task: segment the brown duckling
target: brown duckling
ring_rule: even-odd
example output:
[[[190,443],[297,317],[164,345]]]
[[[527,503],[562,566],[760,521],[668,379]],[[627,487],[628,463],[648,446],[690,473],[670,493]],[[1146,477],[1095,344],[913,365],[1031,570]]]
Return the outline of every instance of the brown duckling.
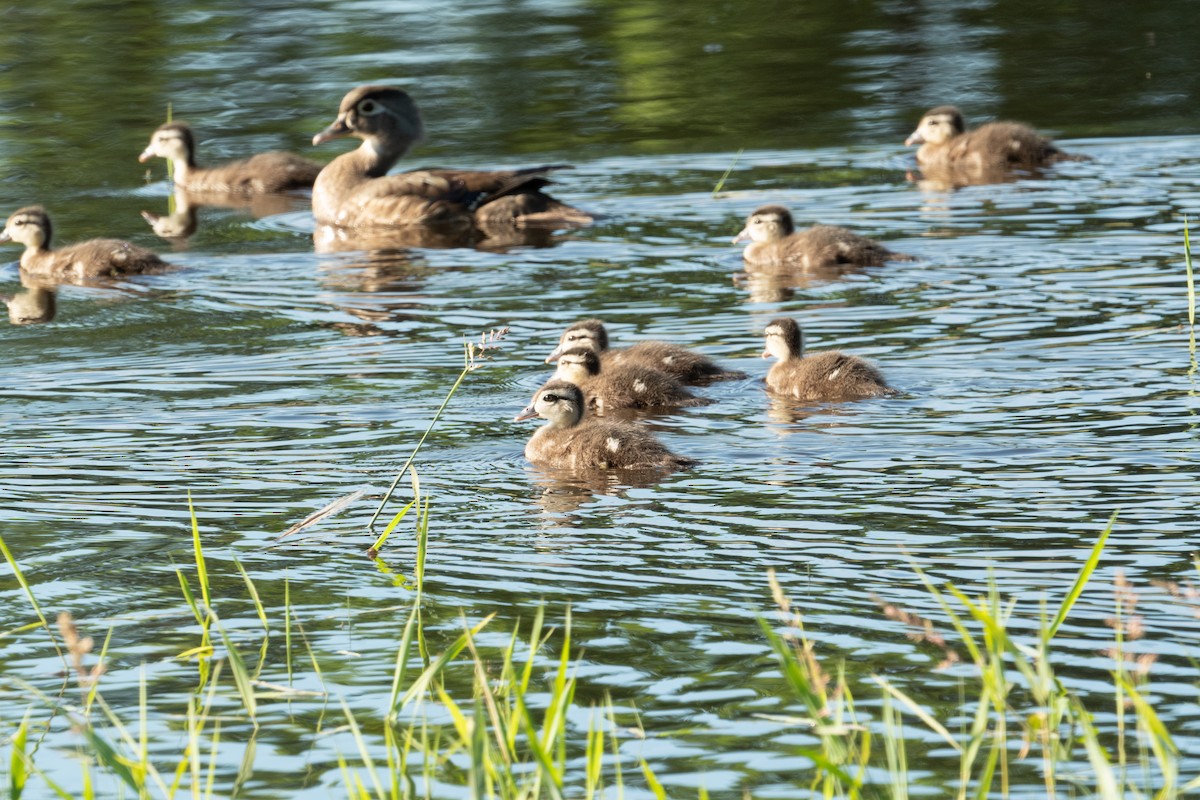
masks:
[[[548,183],[547,174],[564,166],[545,166],[509,171],[485,171],[426,169],[389,175],[385,174],[423,135],[423,123],[412,97],[398,88],[366,84],[350,91],[343,99],[336,120],[313,138],[313,145],[352,135],[363,142],[357,149],[334,158],[319,174],[313,191],[313,213],[318,223],[348,228],[420,224],[486,228],[501,225],[557,227],[589,223],[592,217],[539,191]]]
[[[839,266],[879,266],[890,260],[912,260],[911,257],[891,251],[878,242],[838,226],[816,225],[801,231],[796,231],[791,212],[783,206],[767,205],[755,210],[747,219],[745,227],[733,240],[734,244],[747,240],[752,243],[744,249],[743,258],[747,263],[755,266],[778,265],[807,270]]]
[[[888,385],[882,375],[875,367],[859,357],[837,351],[827,351],[807,356],[804,352],[802,331],[797,323],[788,317],[772,320],[764,332],[766,346],[762,358],[776,357],[778,361],[769,371],[766,380],[768,387],[777,393],[808,401],[842,401],[899,394]]]
[[[747,378],[745,373],[723,369],[708,357],[673,343],[658,341],[644,341],[623,349],[610,350],[607,332],[603,323],[597,319],[585,319],[572,324],[562,335],[558,346],[546,359],[546,363],[553,363],[568,349],[578,347],[590,349],[599,354],[605,369],[618,365],[624,366],[639,365],[660,371],[683,383],[702,384],[717,381]]]
[[[197,166],[195,137],[190,127],[185,122],[171,122],[160,126],[152,135],[148,145],[138,158],[143,163],[157,156],[173,162],[173,179],[176,186],[195,192],[229,193],[233,194],[272,193],[311,187],[323,167],[321,163],[282,151],[270,151],[212,168]]]
[[[0,236],[0,242],[11,241],[26,245],[20,261],[22,271],[31,275],[62,280],[97,278],[160,271],[170,266],[151,251],[126,241],[113,239],[94,239],[57,249],[51,249],[52,226],[45,209],[40,206],[30,206],[17,211],[10,216]]]
[[[646,429],[631,423],[585,417],[584,395],[580,388],[570,382],[552,379],[535,393],[530,404],[513,421],[518,421],[540,416],[550,423],[537,430],[526,445],[525,455],[530,461],[547,466],[574,469],[612,468],[619,469],[645,469],[680,468],[694,465],[698,462],[673,454]]]
[[[555,377],[577,385],[585,394],[589,408],[600,415],[611,410],[631,408],[680,407],[705,405],[708,401],[693,394],[674,378],[656,369],[636,364],[609,364],[601,368],[601,359],[595,351],[585,347],[573,347],[559,354]]]
[[[983,174],[993,173],[997,168],[1032,168],[1050,165],[1062,160],[1087,160],[1084,156],[1067,154],[1054,145],[1051,140],[1024,124],[1012,122],[991,122],[967,132],[962,114],[956,107],[947,105],[934,108],[925,113],[915,130],[905,142],[906,146],[920,145],[916,157],[922,167],[964,169]]]

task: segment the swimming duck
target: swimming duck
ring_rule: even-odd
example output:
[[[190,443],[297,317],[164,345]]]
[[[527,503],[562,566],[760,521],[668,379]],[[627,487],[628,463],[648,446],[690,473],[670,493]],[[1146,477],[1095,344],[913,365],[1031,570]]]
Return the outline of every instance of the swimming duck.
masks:
[[[173,179],[176,186],[195,192],[230,193],[240,194],[280,192],[312,186],[324,165],[284,151],[273,151],[257,154],[249,158],[210,168],[199,167],[196,162],[196,144],[192,129],[184,122],[171,122],[160,126],[152,135],[149,144],[139,156],[139,161],[144,163],[157,156],[173,162]]]
[[[573,347],[559,354],[555,377],[577,385],[585,394],[589,408],[601,414],[611,410],[629,408],[650,408],[672,406],[694,406],[707,404],[707,400],[694,395],[674,378],[656,369],[636,364],[609,364],[602,369],[599,354],[586,347]]]
[[[698,462],[673,454],[644,428],[631,423],[585,417],[584,395],[578,386],[566,381],[553,379],[540,388],[533,396],[530,404],[513,421],[518,421],[540,416],[550,423],[537,430],[526,445],[525,455],[530,461],[547,466],[574,469],[616,468],[627,469],[680,468],[694,465]]]
[[[962,168],[983,173],[1002,168],[1047,166],[1062,160],[1085,160],[1086,157],[1067,154],[1054,145],[1051,140],[1024,124],[1012,122],[991,122],[967,132],[962,114],[957,107],[947,105],[934,108],[925,113],[915,130],[905,142],[906,146],[920,145],[916,157],[922,167]]]
[[[636,365],[648,367],[661,371],[683,383],[700,384],[716,381],[747,378],[745,373],[724,369],[707,357],[676,344],[659,341],[643,341],[624,349],[610,350],[607,332],[603,323],[597,319],[585,319],[572,324],[562,335],[558,346],[546,359],[546,363],[551,363],[558,359],[565,350],[576,347],[583,347],[597,352],[605,369],[618,365]]]
[[[547,175],[565,165],[544,166],[510,171],[485,171],[425,169],[389,175],[385,174],[423,135],[423,124],[415,103],[406,92],[389,86],[365,85],[351,90],[342,100],[336,120],[313,138],[313,145],[350,135],[363,141],[357,149],[334,158],[319,174],[313,191],[313,214],[319,224],[351,228],[419,224],[467,227],[504,225],[557,227],[591,222],[592,217],[539,191],[549,183]]]
[[[766,378],[767,386],[777,393],[808,401],[842,401],[899,394],[888,385],[882,375],[875,367],[859,357],[837,351],[828,351],[806,356],[803,351],[803,335],[798,324],[790,318],[778,318],[766,326],[764,333],[766,346],[762,358],[776,357],[779,361],[771,367]]]
[[[801,231],[796,231],[791,212],[783,206],[767,205],[755,210],[747,219],[745,227],[733,240],[734,244],[747,240],[752,242],[744,249],[743,258],[749,264],[758,266],[778,265],[807,270],[841,265],[848,266],[879,266],[890,260],[911,260],[911,257],[890,251],[880,243],[842,227],[826,225],[816,225]]]
[[[113,239],[94,239],[56,249],[51,248],[52,227],[49,216],[41,206],[30,206],[18,210],[9,217],[0,237],[0,242],[12,241],[26,245],[20,261],[22,271],[33,275],[63,280],[118,276],[156,271],[170,267],[153,252],[126,241]]]

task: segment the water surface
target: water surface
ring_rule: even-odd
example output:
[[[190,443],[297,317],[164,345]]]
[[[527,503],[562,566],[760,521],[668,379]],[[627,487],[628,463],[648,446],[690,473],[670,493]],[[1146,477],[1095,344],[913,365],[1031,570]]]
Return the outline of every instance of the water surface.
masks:
[[[881,672],[931,707],[950,713],[965,671],[931,674],[939,656],[881,615],[874,596],[938,617],[910,564],[975,591],[992,577],[1034,627],[1039,597],[1057,604],[1112,511],[1121,510],[1103,565],[1061,636],[1062,660],[1082,697],[1104,704],[1112,581],[1119,569],[1143,591],[1157,705],[1185,753],[1197,754],[1193,614],[1148,584],[1194,576],[1197,398],[1187,342],[1181,218],[1200,206],[1200,136],[1186,106],[1198,80],[1175,4],[1090,4],[1087,11],[1015,2],[742,7],[719,4],[475,2],[451,12],[416,3],[125,3],[118,9],[82,1],[11,9],[0,38],[10,61],[0,75],[0,192],[4,213],[34,201],[50,207],[61,242],[111,234],[157,248],[182,269],[109,287],[61,287],[53,323],[0,329],[5,378],[0,384],[0,527],[45,610],[69,610],[92,636],[114,628],[105,696],[125,719],[136,718],[139,665],[151,679],[152,750],[169,763],[182,749],[176,720],[196,669],[172,658],[200,639],[180,600],[175,568],[192,562],[187,493],[197,509],[222,618],[255,650],[257,620],[232,560],[242,562],[270,607],[282,609],[284,580],[332,694],[369,717],[387,700],[393,655],[414,594],[365,558],[367,518],[461,369],[461,340],[506,325],[504,345],[464,383],[417,462],[434,510],[425,616],[436,653],[469,621],[495,613],[490,644],[541,607],[558,624],[570,606],[584,702],[610,695],[622,715],[639,714],[648,739],[623,744],[628,758],[645,757],[668,786],[706,786],[713,797],[795,797],[806,788],[810,732],[756,715],[794,712],[756,619],[771,610],[768,568],[799,603],[822,657],[861,678]],[[155,238],[137,212],[167,208],[163,166],[135,159],[167,108],[196,125],[208,161],[278,146],[330,159],[341,146],[307,147],[353,84],[392,81],[414,93],[430,133],[412,162],[473,166],[574,162],[555,194],[604,218],[538,247],[315,254],[306,207],[258,218],[241,210],[203,209],[197,234],[180,250]],[[753,377],[700,390],[716,402],[650,422],[672,448],[703,463],[651,486],[576,487],[528,465],[521,451],[533,425],[509,422],[551,371],[541,362],[569,322],[602,316],[618,343],[659,337],[699,348]],[[975,118],[1029,119],[1094,160],[1007,184],[944,192],[913,185],[903,141],[924,108],[949,100]],[[921,259],[827,278],[746,273],[732,238],[751,209],[768,202],[787,204],[800,221],[844,224]],[[793,409],[764,393],[761,330],[773,317],[800,318],[813,349],[841,347],[876,361],[903,397]],[[264,707],[256,764],[242,797],[324,797],[342,788],[335,757],[353,742],[312,733],[321,704]],[[0,639],[0,736],[9,736],[29,703],[16,678],[56,692],[59,661],[36,630]],[[55,721],[36,761],[77,791],[76,734]],[[278,543],[275,536],[312,511],[366,485],[369,496],[334,519]],[[942,794],[957,772],[946,756],[911,761],[913,789]],[[0,574],[0,632],[33,619],[8,568]],[[233,781],[247,728],[231,721],[219,780]],[[396,573],[411,573],[411,529],[384,554]],[[1016,793],[1044,795],[1037,764],[1019,762]],[[9,246],[0,291],[18,291],[17,250]],[[265,679],[287,682],[274,639]],[[722,194],[710,190],[734,163]]]

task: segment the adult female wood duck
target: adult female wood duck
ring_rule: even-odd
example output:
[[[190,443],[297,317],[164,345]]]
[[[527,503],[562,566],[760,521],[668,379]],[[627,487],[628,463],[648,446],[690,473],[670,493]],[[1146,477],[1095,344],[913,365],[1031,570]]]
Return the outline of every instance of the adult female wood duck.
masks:
[[[63,281],[127,275],[164,270],[170,266],[151,251],[123,240],[109,239],[94,239],[56,249],[51,248],[52,228],[49,216],[41,206],[30,206],[18,210],[9,217],[0,236],[0,242],[12,241],[26,245],[19,262],[23,273]]]
[[[184,122],[171,122],[163,125],[154,131],[148,145],[138,158],[143,163],[158,156],[173,163],[173,181],[177,186],[192,192],[229,193],[233,194],[272,193],[311,187],[324,166],[319,163],[284,151],[271,151],[211,168],[197,166],[195,137],[190,127]]]
[[[777,393],[808,401],[843,401],[899,394],[896,390],[889,387],[881,373],[873,366],[861,358],[836,350],[804,355],[803,336],[799,325],[791,318],[779,318],[768,324],[764,332],[766,346],[762,358],[776,357],[779,361],[771,367],[766,378],[767,387]]]
[[[343,98],[336,120],[313,138],[314,145],[350,135],[363,141],[357,149],[337,157],[322,170],[313,188],[313,214],[319,224],[349,228],[408,225],[441,225],[467,228],[503,225],[556,227],[589,223],[592,217],[539,191],[550,182],[546,175],[564,165],[545,166],[508,171],[425,169],[389,175],[388,171],[423,135],[423,124],[415,103],[406,92],[390,86],[366,85],[355,88]]]
[[[572,324],[561,335],[559,344],[546,359],[547,364],[554,362],[568,349],[582,346],[599,354],[604,368],[619,365],[637,365],[656,369],[686,384],[703,384],[715,381],[747,378],[745,373],[724,369],[708,357],[677,344],[660,341],[643,341],[623,349],[609,349],[609,338],[604,324],[599,319],[585,319]]]
[[[555,379],[548,382],[534,394],[530,404],[513,421],[519,421],[539,416],[547,420],[548,424],[538,429],[525,446],[525,455],[531,461],[544,466],[581,470],[603,468],[626,469],[649,469],[680,468],[695,465],[695,461],[675,455],[644,428],[635,424],[585,416],[584,396],[580,388],[569,382]]]
[[[743,251],[743,259],[752,266],[784,266],[802,270],[839,266],[879,266],[890,260],[913,260],[908,256],[891,251],[878,242],[838,226],[818,225],[797,232],[790,210],[778,205],[766,205],[757,209],[748,217],[744,228],[733,240],[734,244],[748,240],[752,242]]]

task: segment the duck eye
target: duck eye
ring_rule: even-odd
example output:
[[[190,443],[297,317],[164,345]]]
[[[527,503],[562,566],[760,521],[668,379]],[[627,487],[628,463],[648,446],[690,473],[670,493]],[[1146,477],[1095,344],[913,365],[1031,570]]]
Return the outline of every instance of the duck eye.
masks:
[[[358,107],[359,112],[365,115],[374,115],[380,112],[381,109],[378,103],[372,100],[363,100]]]

